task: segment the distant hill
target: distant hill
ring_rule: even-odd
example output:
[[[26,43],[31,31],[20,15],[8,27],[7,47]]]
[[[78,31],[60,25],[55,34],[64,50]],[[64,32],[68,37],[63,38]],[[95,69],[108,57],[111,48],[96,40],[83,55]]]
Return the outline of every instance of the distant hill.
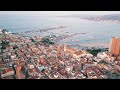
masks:
[[[113,14],[109,15],[105,15],[100,18],[106,19],[110,19],[117,20],[119,19],[120,21],[120,14]]]
[[[99,20],[97,19],[102,20],[109,20],[116,21],[114,20],[119,21],[120,21],[120,14],[112,14],[108,15],[104,15],[92,17],[83,18],[85,19],[94,20]]]
[[[66,17],[64,18],[71,17],[84,19],[95,20],[97,19],[102,20],[116,20],[120,21],[120,14],[111,14],[107,15],[72,15],[60,16],[57,17],[61,17]]]
[[[99,15],[80,15],[76,14],[78,15],[70,15],[58,16],[56,17],[63,17],[67,18],[68,17],[81,18],[86,18],[95,17]]]

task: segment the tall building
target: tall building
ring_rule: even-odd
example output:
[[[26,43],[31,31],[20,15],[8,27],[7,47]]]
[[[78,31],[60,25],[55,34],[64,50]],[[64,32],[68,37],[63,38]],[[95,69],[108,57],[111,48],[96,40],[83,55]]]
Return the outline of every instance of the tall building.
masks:
[[[25,75],[21,73],[21,66],[17,66],[16,68],[15,66],[16,75],[16,79],[25,79]]]
[[[109,53],[113,55],[120,55],[120,38],[114,37],[113,37],[110,42],[109,49]]]

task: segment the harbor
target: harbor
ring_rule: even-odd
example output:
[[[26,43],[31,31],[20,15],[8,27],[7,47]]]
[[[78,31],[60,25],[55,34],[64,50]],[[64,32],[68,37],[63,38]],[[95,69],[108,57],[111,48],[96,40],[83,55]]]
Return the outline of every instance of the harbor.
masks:
[[[2,36],[1,41],[1,45],[2,47],[0,53],[0,78],[3,79],[119,79],[120,73],[119,74],[120,68],[120,64],[119,66],[120,61],[115,59],[115,57],[111,56],[108,52],[104,51],[100,51],[95,55],[92,54],[85,50],[74,48],[69,47],[69,45],[65,44],[60,44],[45,42],[44,44],[43,39],[44,38],[48,40],[48,39],[44,37],[43,38],[36,36],[38,37],[24,37],[20,36],[22,35],[9,33],[4,29],[5,30],[1,32],[0,36]]]
[[[57,12],[52,11],[48,12],[37,11],[33,12],[31,10],[28,14],[27,10],[23,13],[15,11],[11,12],[6,11],[7,15],[0,15],[0,79],[120,79],[120,27],[119,23],[120,19],[120,14],[113,14],[105,15],[104,12],[93,12],[93,15],[89,15],[92,11],[88,12],[86,11],[88,15],[84,15],[84,12],[74,12],[70,11],[69,13],[65,11]],[[100,13],[102,15],[95,15]],[[1,11],[0,14],[4,14]]]
[[[68,31],[67,30],[69,26],[57,26],[55,27],[47,28],[43,29],[28,31],[16,33],[14,33],[25,37],[42,37],[40,38],[47,36],[54,42],[60,44],[66,44],[70,46],[70,47],[74,47],[78,48],[82,49],[80,48],[85,49],[94,47],[97,48],[108,48],[109,43],[105,42],[101,42],[101,43],[96,42],[92,43],[93,41],[97,41],[96,40],[95,36],[94,39],[91,35],[91,37],[86,35],[90,34],[86,32],[75,33],[65,32],[57,33],[54,31],[58,31],[59,29],[59,31],[64,29],[64,30]],[[83,37],[79,39],[80,38],[76,38],[79,36],[79,37]],[[43,33],[45,34],[40,34]],[[50,32],[51,31],[53,32]]]

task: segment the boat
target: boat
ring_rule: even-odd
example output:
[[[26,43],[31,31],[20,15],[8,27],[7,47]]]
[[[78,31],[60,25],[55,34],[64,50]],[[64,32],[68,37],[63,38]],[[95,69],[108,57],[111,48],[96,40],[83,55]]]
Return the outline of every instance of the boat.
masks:
[[[61,26],[58,28],[64,28],[68,26],[66,26]]]
[[[87,34],[85,33],[80,33],[83,34]]]

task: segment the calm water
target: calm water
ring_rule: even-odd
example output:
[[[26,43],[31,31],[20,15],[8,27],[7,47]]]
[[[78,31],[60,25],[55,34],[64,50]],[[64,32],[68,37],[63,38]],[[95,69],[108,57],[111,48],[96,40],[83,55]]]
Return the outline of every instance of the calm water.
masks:
[[[80,34],[64,40],[63,40],[58,43],[63,43],[67,42],[69,44],[74,44],[87,43],[104,42],[109,42],[111,37],[115,36],[120,37],[120,25],[119,23],[111,22],[105,22],[99,21],[101,22],[93,21],[84,20],[77,18],[69,18],[51,17],[43,17],[25,16],[0,16],[0,28],[5,28],[13,32],[21,32],[25,31],[34,30],[45,28],[54,27],[63,25],[68,26],[67,28],[54,30],[43,33],[38,34],[43,36],[48,35],[52,33],[61,34],[65,34],[67,31],[68,33],[66,34],[80,33],[87,33],[85,34]]]

